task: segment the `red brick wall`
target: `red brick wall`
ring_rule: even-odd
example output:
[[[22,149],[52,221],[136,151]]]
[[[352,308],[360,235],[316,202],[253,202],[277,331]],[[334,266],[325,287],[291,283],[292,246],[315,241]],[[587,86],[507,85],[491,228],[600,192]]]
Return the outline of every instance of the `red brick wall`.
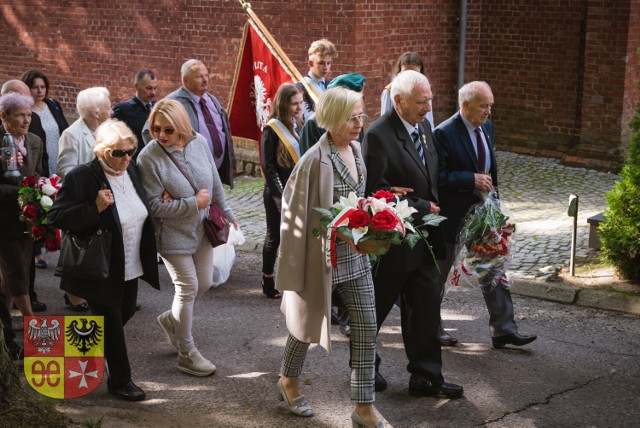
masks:
[[[467,39],[466,80],[483,79],[492,85],[496,99],[494,114],[500,148],[556,157],[601,168],[614,167],[610,159],[619,159],[629,137],[625,127],[639,98],[635,85],[640,76],[635,51],[640,45],[640,8],[638,0],[538,0],[469,0]],[[188,58],[201,58],[210,68],[213,92],[226,105],[245,16],[237,1],[185,0],[115,0],[108,2],[29,0],[15,0],[0,7],[0,25],[3,35],[3,48],[0,54],[0,81],[19,76],[27,68],[38,68],[48,75],[53,85],[52,96],[62,101],[68,114],[74,113],[76,92],[90,86],[104,85],[110,89],[115,102],[132,96],[131,79],[141,65],[158,72],[161,96],[180,86],[179,67]],[[268,0],[252,2],[255,11],[303,74],[307,72],[306,53],[310,41],[326,36],[336,44],[340,55],[335,60],[332,76],[356,71],[367,76],[365,95],[367,113],[374,118],[379,114],[379,95],[394,73],[393,65],[401,53],[412,49],[424,56],[433,91],[436,124],[456,111],[459,0],[348,0],[337,2],[314,0]]]

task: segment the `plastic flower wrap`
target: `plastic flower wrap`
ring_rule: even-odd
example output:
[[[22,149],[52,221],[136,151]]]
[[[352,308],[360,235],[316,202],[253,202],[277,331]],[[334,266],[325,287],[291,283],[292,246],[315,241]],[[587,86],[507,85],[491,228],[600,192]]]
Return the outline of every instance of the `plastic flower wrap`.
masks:
[[[327,232],[327,247],[325,251],[325,259],[327,266],[336,267],[336,239],[339,238],[353,244],[361,253],[368,254],[374,263],[379,256],[385,255],[392,243],[398,245],[405,243],[413,249],[418,239],[425,239],[428,235],[426,231],[413,226],[413,215],[417,210],[409,206],[407,200],[401,200],[394,194],[385,190],[381,190],[366,198],[357,196],[354,192],[350,192],[348,197],[342,197],[330,208],[313,208],[322,214],[321,221],[322,225]],[[430,214],[423,217],[423,223],[420,227],[428,225],[437,225],[446,217]],[[314,229],[314,236],[319,237],[320,233],[319,229]]]
[[[38,179],[32,176],[28,176],[23,179],[22,186],[18,192],[18,203],[21,210],[19,218],[29,226],[28,232],[34,241],[35,245],[42,247],[49,252],[54,252],[59,249],[60,239],[59,232],[48,225],[46,217],[47,213],[50,209],[61,185],[61,180],[59,176],[55,175],[49,178],[41,177]]]
[[[510,212],[498,198],[494,191],[488,194],[483,192],[484,201],[473,206],[464,218],[462,227],[458,235],[456,251],[457,256],[454,265],[453,275],[450,281],[451,285],[458,285],[461,278],[467,283],[479,287],[485,291],[489,291],[494,287],[498,285],[509,287],[510,283],[506,272],[513,255],[515,239],[515,225],[509,221]]]

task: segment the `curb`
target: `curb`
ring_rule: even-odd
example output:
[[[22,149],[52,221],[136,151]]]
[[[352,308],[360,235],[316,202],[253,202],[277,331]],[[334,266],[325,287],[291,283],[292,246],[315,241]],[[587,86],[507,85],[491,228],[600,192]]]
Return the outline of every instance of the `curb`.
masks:
[[[632,295],[628,293],[587,289],[566,285],[551,284],[546,282],[514,279],[511,288],[511,293],[553,302],[620,312],[636,316],[640,316],[640,296]]]
[[[510,289],[513,294],[559,303],[625,313],[631,315],[640,316],[640,296],[620,292],[586,289],[569,285],[562,285],[541,281],[537,281],[514,278]],[[263,240],[247,239],[244,244],[236,246],[236,251],[261,253],[263,245]]]

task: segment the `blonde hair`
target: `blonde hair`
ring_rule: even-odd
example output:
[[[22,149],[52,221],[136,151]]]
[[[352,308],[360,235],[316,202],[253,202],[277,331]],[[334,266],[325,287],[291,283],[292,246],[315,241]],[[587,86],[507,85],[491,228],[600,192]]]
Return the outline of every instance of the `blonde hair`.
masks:
[[[343,87],[337,87],[326,90],[321,96],[316,106],[316,120],[319,126],[329,131],[336,131],[350,119],[354,108],[358,102],[362,102],[363,98],[362,94]]]
[[[119,142],[129,140],[137,149],[137,138],[133,132],[124,122],[114,119],[108,119],[99,126],[98,127],[95,132],[95,136],[96,144],[93,149],[93,153],[99,158],[104,158],[105,152],[112,150]]]
[[[157,139],[158,137],[153,130],[155,119],[158,114],[161,114],[166,120],[170,122],[178,134],[181,142],[185,142],[194,134],[188,114],[183,105],[177,100],[165,98],[157,102],[154,106],[151,112],[148,120],[150,133],[154,139]]]
[[[310,47],[308,51],[309,60],[314,60],[315,56],[318,55],[323,56],[327,55],[333,58],[338,56],[337,51],[333,43],[326,39],[321,39],[313,42]]]

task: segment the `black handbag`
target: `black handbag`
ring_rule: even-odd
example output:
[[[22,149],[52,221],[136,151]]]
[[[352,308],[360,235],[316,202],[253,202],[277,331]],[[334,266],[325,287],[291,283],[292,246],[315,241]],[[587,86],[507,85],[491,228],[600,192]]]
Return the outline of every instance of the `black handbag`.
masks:
[[[212,246],[214,248],[227,242],[230,229],[229,222],[223,210],[216,205],[211,203],[207,217],[203,219],[203,225],[205,233]],[[187,180],[196,194],[199,191],[190,177],[185,172],[182,167],[166,149],[159,143],[158,144],[174,164]]]
[[[88,280],[95,280],[100,281],[108,279],[110,275],[110,267],[111,251],[112,233],[101,228],[87,238],[81,238],[68,231],[64,233],[61,242],[59,260],[54,274],[59,277]]]

